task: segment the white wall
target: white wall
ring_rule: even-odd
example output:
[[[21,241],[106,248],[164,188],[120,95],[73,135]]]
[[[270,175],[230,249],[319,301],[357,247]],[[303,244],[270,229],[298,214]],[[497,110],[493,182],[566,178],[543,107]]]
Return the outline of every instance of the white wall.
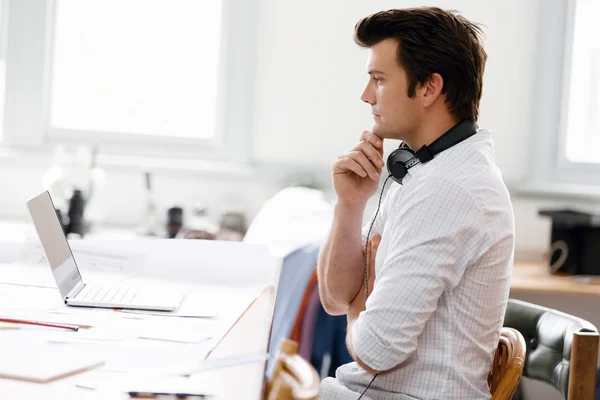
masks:
[[[262,0],[258,78],[257,117],[257,136],[253,149],[258,159],[273,161],[294,161],[301,164],[317,163],[327,165],[342,151],[357,141],[362,130],[371,127],[370,107],[360,101],[359,97],[368,77],[365,71],[366,51],[355,45],[352,38],[354,25],[363,16],[386,8],[420,6],[422,2],[406,0],[350,1],[345,0],[286,2],[274,0]],[[458,9],[468,18],[485,24],[486,39],[485,44],[489,57],[486,72],[480,124],[494,131],[498,162],[508,180],[520,179],[526,165],[526,150],[522,145],[527,132],[533,99],[533,89],[536,23],[535,12],[542,2],[517,0],[501,1],[454,0],[435,2],[440,7]],[[398,145],[389,142],[390,149]]]
[[[261,0],[256,91],[254,138],[251,150],[257,171],[253,176],[210,175],[205,173],[185,173],[161,170],[157,174],[155,187],[159,192],[159,201],[166,206],[173,202],[191,204],[196,198],[208,196],[215,216],[229,203],[253,216],[265,200],[277,191],[288,174],[305,171],[317,173],[317,180],[330,189],[329,165],[338,154],[354,144],[363,130],[371,126],[369,107],[360,102],[359,96],[367,79],[365,71],[366,53],[352,42],[353,26],[363,16],[382,9],[424,5],[411,0],[357,0],[299,1]],[[537,43],[540,11],[542,7],[559,4],[565,0],[496,0],[483,2],[476,0],[439,0],[434,5],[459,10],[468,18],[485,25],[485,46],[489,57],[485,75],[480,124],[494,132],[497,162],[509,184],[524,179],[529,154],[528,137],[533,125],[535,98],[534,83],[539,66],[536,62]],[[39,189],[42,176],[49,160],[7,160],[0,158],[0,179],[4,193],[0,194],[0,218],[27,219],[24,202]],[[142,172],[109,167],[107,171],[111,184],[101,196],[101,202],[108,211],[108,222],[121,225],[134,225],[142,215],[143,185]],[[549,221],[537,217],[538,207],[574,205],[566,201],[526,199],[513,195],[516,220],[518,250],[544,250],[549,240]],[[398,144],[389,142],[386,146],[386,154]],[[368,213],[372,211],[376,198],[372,200]],[[594,208],[595,204],[581,204],[586,208]]]

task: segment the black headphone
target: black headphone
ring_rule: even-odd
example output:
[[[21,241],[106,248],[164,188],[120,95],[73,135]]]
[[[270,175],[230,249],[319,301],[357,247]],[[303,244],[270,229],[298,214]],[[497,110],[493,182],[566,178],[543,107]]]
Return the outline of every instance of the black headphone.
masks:
[[[389,173],[393,180],[400,184],[410,168],[420,163],[425,163],[431,160],[437,154],[459,143],[473,135],[477,132],[478,128],[477,124],[471,120],[463,120],[442,135],[429,145],[423,145],[419,150],[415,152],[404,142],[400,144],[399,148],[395,150],[388,156],[387,163],[387,168]]]

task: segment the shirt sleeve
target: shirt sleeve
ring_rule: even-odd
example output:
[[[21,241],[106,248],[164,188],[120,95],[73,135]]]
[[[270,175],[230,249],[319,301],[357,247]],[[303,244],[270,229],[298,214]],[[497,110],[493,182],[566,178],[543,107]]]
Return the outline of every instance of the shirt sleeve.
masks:
[[[387,213],[388,202],[390,197],[393,197],[393,193],[397,191],[397,188],[392,187],[385,193],[379,208],[379,213],[376,207],[368,220],[366,224],[364,224],[361,230],[361,243],[364,249],[367,240],[367,236],[370,228],[370,233],[369,238],[372,238],[374,234],[379,233],[380,235],[383,230],[384,223]]]
[[[402,203],[389,208],[385,234],[390,235],[388,251],[382,267],[375,279],[373,291],[366,303],[366,310],[359,315],[352,329],[352,343],[359,359],[371,368],[382,371],[389,370],[405,361],[417,347],[418,339],[433,312],[443,291],[453,289],[460,281],[467,266],[478,254],[482,254],[487,235],[483,212],[472,195],[457,184],[439,179],[428,179],[402,196]]]

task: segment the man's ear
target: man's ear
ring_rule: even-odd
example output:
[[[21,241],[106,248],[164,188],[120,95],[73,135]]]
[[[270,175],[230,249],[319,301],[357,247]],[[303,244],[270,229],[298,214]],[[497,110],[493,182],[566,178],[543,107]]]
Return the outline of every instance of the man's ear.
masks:
[[[438,73],[433,73],[428,79],[422,86],[421,95],[421,99],[423,107],[428,107],[435,103],[435,102],[441,94],[443,89],[444,82],[442,76]]]

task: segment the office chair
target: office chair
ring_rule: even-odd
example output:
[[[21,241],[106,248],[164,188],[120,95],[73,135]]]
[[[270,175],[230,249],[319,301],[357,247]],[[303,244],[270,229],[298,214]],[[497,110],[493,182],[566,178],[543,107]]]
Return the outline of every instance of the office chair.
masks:
[[[501,336],[499,342],[495,355],[492,368],[488,377],[488,382],[492,396],[492,400],[509,400],[513,398],[523,372],[526,355],[526,346],[524,337],[516,329],[503,327],[501,332]]]
[[[505,315],[504,326],[513,328],[519,331],[525,339],[527,348],[523,376],[551,384],[568,400],[594,400],[599,338],[596,327],[583,319],[541,306],[513,299],[509,299]]]
[[[298,347],[297,343],[288,339],[284,339],[281,343],[279,351],[276,357],[271,376],[267,384],[267,390],[265,398],[268,400],[314,400],[318,398],[320,387],[320,378],[315,369],[312,365],[297,354]]]

